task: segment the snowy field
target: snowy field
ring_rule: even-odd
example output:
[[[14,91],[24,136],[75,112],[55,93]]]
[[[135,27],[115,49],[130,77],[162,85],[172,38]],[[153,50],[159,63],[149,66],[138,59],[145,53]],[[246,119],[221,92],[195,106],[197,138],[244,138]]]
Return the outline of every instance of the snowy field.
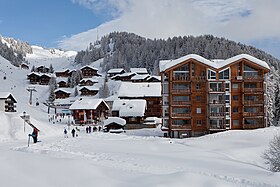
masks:
[[[37,97],[41,104],[37,106],[28,104],[30,94],[25,90],[29,86],[25,76],[31,71],[15,68],[7,61],[0,57],[0,72],[1,84],[0,91],[11,92],[17,100],[17,112],[10,114],[0,111],[0,165],[1,187],[26,187],[30,186],[51,187],[61,187],[65,186],[78,187],[96,186],[109,187],[155,186],[160,187],[183,187],[187,186],[194,187],[225,187],[238,186],[261,187],[280,187],[280,173],[273,173],[267,170],[261,155],[274,135],[280,133],[280,129],[275,127],[246,131],[230,131],[197,138],[176,139],[162,138],[162,132],[158,129],[129,130],[124,134],[115,134],[96,132],[87,135],[82,128],[77,138],[63,138],[63,129],[67,126],[68,118],[64,118],[60,121],[48,121],[55,111],[47,115],[47,107],[41,103],[48,97],[48,86],[35,85],[37,92],[34,93],[33,104]],[[60,63],[64,62],[62,68],[72,68],[71,54],[52,54],[37,47],[34,55],[29,57],[31,64],[38,65],[44,64],[48,67],[51,62],[55,68],[60,67]],[[31,118],[31,122],[40,129],[39,138],[40,142],[27,146],[27,139],[32,130],[27,124],[24,131],[24,124],[21,116],[24,110]],[[2,79],[5,75],[6,79]]]

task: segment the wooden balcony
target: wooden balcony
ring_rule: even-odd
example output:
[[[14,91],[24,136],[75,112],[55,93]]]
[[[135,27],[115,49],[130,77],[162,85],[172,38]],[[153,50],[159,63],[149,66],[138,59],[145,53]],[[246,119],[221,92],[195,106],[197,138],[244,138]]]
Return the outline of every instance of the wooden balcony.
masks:
[[[178,106],[191,105],[191,101],[173,101],[172,103],[173,107],[174,105]]]
[[[224,118],[225,117],[225,113],[223,112],[221,113],[209,113],[209,117],[212,118]]]
[[[207,80],[205,76],[195,76],[197,77],[192,77],[192,81],[197,82],[205,82]]]
[[[231,80],[235,82],[239,82],[243,81],[243,77],[241,76],[233,76],[232,75]]]
[[[190,81],[190,77],[186,76],[173,76],[172,79],[174,81]]]
[[[172,117],[182,117],[191,118],[191,113],[172,113]]]
[[[256,112],[254,113],[250,112],[243,112],[243,116],[246,117],[251,117],[260,116],[264,116],[264,113],[262,112]]]
[[[209,88],[208,92],[210,93],[214,92],[215,93],[220,93],[221,91],[221,93],[225,92],[225,88]]]
[[[263,105],[264,104],[264,100],[245,100],[244,103],[244,105],[249,105],[247,106],[256,105]]]
[[[244,93],[253,93],[260,92],[264,92],[264,89],[262,88],[244,88]]]
[[[190,124],[179,125],[171,124],[171,128],[170,126],[171,130],[191,130],[192,129],[192,125]]]
[[[170,91],[174,94],[190,94],[191,93],[191,89],[173,89]]]
[[[264,77],[262,76],[254,76],[246,77],[245,75],[244,80],[246,82],[260,82],[264,81]]]
[[[214,124],[210,124],[209,126],[209,130],[226,130],[226,125],[225,124],[221,125]]]
[[[257,124],[243,124],[243,129],[251,129],[264,128],[265,126],[264,122],[260,122]]]
[[[212,105],[224,105],[225,103],[225,101],[223,100],[213,100],[211,101],[210,99],[209,104]]]

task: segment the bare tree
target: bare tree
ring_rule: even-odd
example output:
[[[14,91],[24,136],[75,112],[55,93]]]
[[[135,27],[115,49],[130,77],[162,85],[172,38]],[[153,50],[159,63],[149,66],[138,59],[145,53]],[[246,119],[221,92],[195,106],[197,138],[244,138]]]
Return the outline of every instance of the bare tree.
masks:
[[[269,148],[264,152],[263,157],[266,160],[265,163],[270,166],[269,167],[270,171],[276,172],[280,172],[280,135],[275,135],[273,139],[271,140],[269,144]]]

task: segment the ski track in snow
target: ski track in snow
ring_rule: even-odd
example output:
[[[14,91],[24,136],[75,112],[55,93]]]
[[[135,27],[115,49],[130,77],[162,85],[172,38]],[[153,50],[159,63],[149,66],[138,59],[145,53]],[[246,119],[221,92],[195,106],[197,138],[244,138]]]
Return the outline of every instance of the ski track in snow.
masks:
[[[12,150],[38,154],[51,156],[53,157],[69,159],[85,159],[97,165],[114,168],[128,172],[133,173],[140,173],[158,175],[167,175],[177,173],[188,173],[195,174],[217,179],[226,182],[231,183],[237,186],[260,187],[280,187],[279,185],[272,184],[266,183],[262,183],[254,181],[248,179],[214,173],[210,173],[206,171],[201,171],[201,168],[198,169],[194,168],[186,168],[184,165],[175,167],[164,164],[154,164],[152,159],[147,157],[147,155],[142,155],[131,153],[104,153],[85,151],[78,151],[80,145],[75,143],[77,138],[73,139],[69,138],[65,138],[67,139],[62,139],[56,142],[48,143],[41,142],[41,143],[35,145],[31,145],[30,147],[23,146],[12,148]],[[241,161],[229,155],[222,153],[214,151],[207,151],[205,152],[210,152],[222,156],[226,159],[243,164],[247,164],[256,167],[258,167],[265,170],[266,169],[258,165],[246,162]],[[144,138],[136,137],[123,137],[117,140],[129,141],[129,139],[138,141]],[[105,141],[112,141],[116,140],[116,138],[106,138]],[[173,142],[172,143],[184,146],[189,146],[181,143]],[[164,139],[163,144],[165,141],[169,143],[169,140]],[[154,138],[147,137],[143,139],[152,139]],[[196,147],[193,149],[201,149]]]

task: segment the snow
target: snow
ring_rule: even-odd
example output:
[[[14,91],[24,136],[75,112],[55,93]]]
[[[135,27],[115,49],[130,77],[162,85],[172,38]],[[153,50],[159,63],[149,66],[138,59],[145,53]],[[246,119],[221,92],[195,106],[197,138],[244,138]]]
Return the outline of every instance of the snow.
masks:
[[[202,187],[206,186],[229,187],[279,187],[280,174],[269,172],[261,155],[267,147],[273,136],[280,133],[280,127],[272,127],[254,130],[233,130],[196,138],[180,139],[163,138],[163,132],[158,128],[135,130],[127,130],[126,133],[117,134],[98,132],[86,134],[84,127],[78,127],[81,129],[77,138],[63,138],[63,130],[65,126],[69,133],[73,127],[67,126],[67,122],[73,120],[69,118],[57,118],[63,121],[55,120],[49,122],[50,118],[55,116],[53,108],[48,115],[46,106],[42,104],[48,97],[48,86],[40,85],[31,85],[38,91],[33,93],[33,105],[29,104],[29,92],[25,89],[30,86],[25,76],[31,71],[21,69],[13,66],[6,60],[0,56],[0,75],[1,81],[0,92],[10,92],[17,101],[17,112],[11,113],[0,112],[0,166],[1,186],[15,187],[20,186],[24,187],[36,185],[41,187],[76,186],[88,187],[93,186],[109,187],[114,186],[130,187],[155,186],[174,186],[178,187],[189,186]],[[34,49],[36,58],[28,59],[31,64],[48,65],[52,63],[54,67],[71,68],[71,60],[65,56],[51,53],[42,48]],[[31,143],[27,148],[28,134],[32,132],[32,128],[21,119],[24,110],[30,117],[30,122],[40,129],[39,138],[40,142],[36,144]],[[109,80],[109,87],[117,91],[120,82]],[[36,98],[40,103],[39,107],[34,105]],[[42,53],[45,51],[47,55],[44,57],[36,52]]]
[[[142,99],[138,99],[130,100],[123,99],[119,100],[115,100],[112,107],[112,111],[119,111],[119,116],[122,117],[136,117],[140,116],[140,117],[144,116],[146,109],[146,100]]]
[[[223,67],[228,65],[241,59],[246,59],[263,67],[269,70],[270,69],[267,63],[252,56],[247,54],[243,54],[237,55],[228,59],[224,60],[216,60],[212,61],[198,55],[194,54],[190,54],[179,58],[175,60],[161,60],[159,63],[160,72],[162,72],[174,66],[190,59],[194,59],[200,62],[213,68],[218,69],[223,68]]]
[[[130,68],[130,72],[133,73],[144,74],[148,74],[148,72],[146,68]]]
[[[119,97],[161,97],[161,84],[160,82],[146,83],[147,82],[141,83],[122,82],[120,87],[119,90]]]
[[[146,74],[143,75],[139,74],[141,75],[137,74],[135,75],[130,79],[133,80],[143,80],[149,77],[151,76]]]
[[[117,69],[112,69],[108,70],[107,74],[108,73],[120,73],[125,69],[121,68],[115,68]]]
[[[0,99],[5,99],[9,97],[10,95],[14,98],[12,94],[9,92],[0,92]]]
[[[99,88],[93,85],[94,86],[82,86],[78,89],[80,90],[84,88],[91,91],[99,91]]]
[[[107,125],[112,123],[116,123],[123,126],[126,125],[126,120],[118,117],[108,117],[108,119],[104,120],[104,126],[108,126]]]
[[[95,110],[102,102],[109,108],[108,106],[103,99],[96,99],[90,98],[86,98],[80,97],[82,98],[77,99],[70,107],[69,109],[73,110],[78,109],[91,109]]]

